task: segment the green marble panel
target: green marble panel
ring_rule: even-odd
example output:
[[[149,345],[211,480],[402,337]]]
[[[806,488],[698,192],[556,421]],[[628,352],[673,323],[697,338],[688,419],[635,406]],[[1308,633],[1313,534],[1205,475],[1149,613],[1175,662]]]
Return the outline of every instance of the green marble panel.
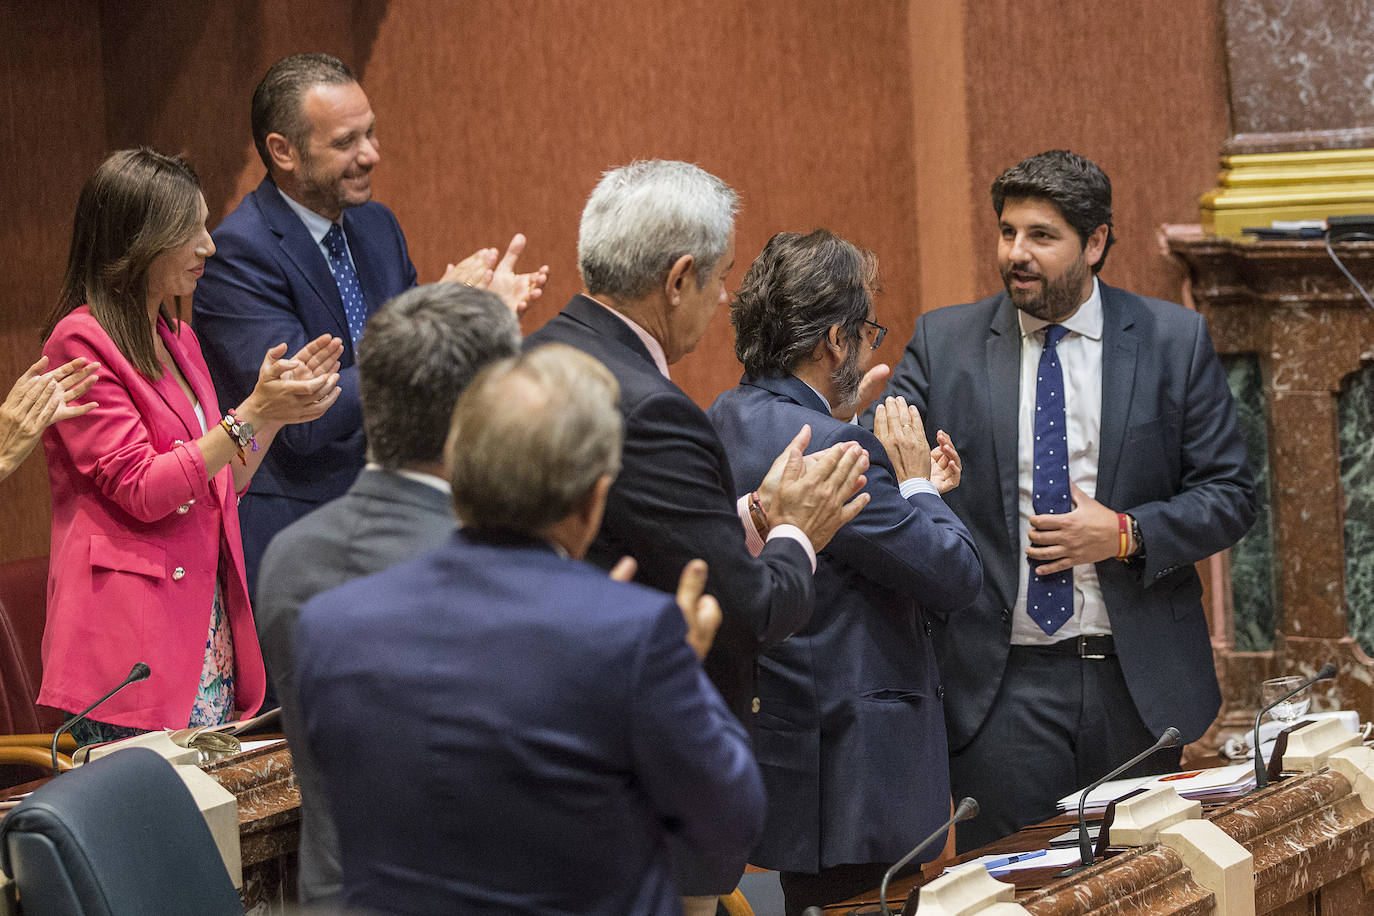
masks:
[[[1345,563],[1345,592],[1348,631],[1366,653],[1374,652],[1374,370],[1366,369],[1356,374],[1351,385],[1338,398],[1338,432],[1340,471],[1345,503],[1344,533]]]
[[[1231,560],[1234,621],[1234,648],[1239,651],[1263,651],[1272,649],[1277,629],[1278,617],[1275,602],[1275,580],[1266,406],[1258,360],[1254,353],[1221,356],[1237,407],[1238,419],[1255,482],[1259,505],[1257,517],[1251,528],[1231,550]]]

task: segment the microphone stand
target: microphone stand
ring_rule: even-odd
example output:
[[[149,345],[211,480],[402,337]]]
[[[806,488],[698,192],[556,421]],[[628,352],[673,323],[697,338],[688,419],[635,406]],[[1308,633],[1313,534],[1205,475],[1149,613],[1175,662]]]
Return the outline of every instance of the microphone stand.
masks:
[[[1078,808],[1078,823],[1080,858],[1080,865],[1065,870],[1059,876],[1064,878],[1092,865],[1094,856],[1087,826],[1085,809],[1086,799],[1091,792],[1107,781],[1115,778],[1158,750],[1174,746],[1178,743],[1180,736],[1178,729],[1171,726],[1164,731],[1154,745],[1097,780],[1086,788],[1080,796]]]
[[[882,916],[894,916],[887,904],[887,891],[890,880],[922,851],[943,834],[956,823],[976,817],[979,812],[978,802],[973,797],[965,797],[959,803],[952,817],[939,828],[899,860],[884,873],[879,892]]]
[[[120,691],[131,684],[147,679],[151,673],[149,666],[142,662],[137,662],[132,668],[129,674],[122,682],[84,710],[66,721],[55,731],[52,742],[51,750],[53,773],[54,779],[59,773],[58,750],[59,738],[78,722],[84,719],[90,712]]]
[[[1254,721],[1253,739],[1255,762],[1256,791],[1267,787],[1269,783],[1266,763],[1260,748],[1259,730],[1262,717],[1276,706],[1285,702],[1290,698],[1320,681],[1332,678],[1336,675],[1337,669],[1333,663],[1327,662],[1313,677],[1259,711]]]

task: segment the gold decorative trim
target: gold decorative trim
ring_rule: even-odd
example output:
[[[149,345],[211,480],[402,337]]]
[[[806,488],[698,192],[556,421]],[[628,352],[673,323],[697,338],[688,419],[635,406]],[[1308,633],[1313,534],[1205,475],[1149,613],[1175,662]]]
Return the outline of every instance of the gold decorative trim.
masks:
[[[1200,196],[1200,218],[1205,232],[1221,236],[1239,236],[1245,227],[1266,226],[1276,220],[1322,219],[1328,216],[1374,213],[1374,149],[1347,149],[1298,152],[1230,155],[1222,157],[1218,187]]]

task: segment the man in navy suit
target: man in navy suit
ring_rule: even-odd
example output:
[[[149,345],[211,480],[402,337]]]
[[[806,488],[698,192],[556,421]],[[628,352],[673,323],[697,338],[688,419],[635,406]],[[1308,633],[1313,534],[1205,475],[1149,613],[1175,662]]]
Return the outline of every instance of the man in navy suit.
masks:
[[[603,366],[572,348],[550,345],[486,368],[459,399],[447,449],[454,505],[463,527],[440,549],[312,599],[301,609],[298,689],[309,744],[319,762],[340,835],[346,907],[391,913],[680,914],[667,841],[670,837],[727,871],[748,852],[762,822],[762,787],[745,732],[707,680],[687,640],[704,652],[720,610],[695,587],[674,598],[643,586],[621,583],[581,560],[596,534],[619,461],[622,430],[615,381]]]
[[[403,233],[389,208],[371,200],[371,173],[380,158],[368,98],[347,65],[325,54],[297,54],[274,63],[256,89],[252,101],[252,136],[268,175],[213,232],[217,250],[197,288],[192,319],[220,398],[234,404],[251,390],[258,369],[248,354],[284,341],[298,346],[322,334],[333,334],[344,342],[338,404],[324,417],[279,436],[240,506],[249,589],[257,589],[259,559],[272,535],[316,506],[343,494],[364,465],[365,445],[354,351],[368,316],[386,301],[417,283]],[[512,267],[525,242],[518,234],[499,265],[494,249],[483,249],[448,270],[443,279],[489,286],[518,314],[540,292],[548,268],[517,276]]]
[[[1147,748],[1171,725],[1193,742],[1207,730],[1221,704],[1195,562],[1232,545],[1255,519],[1255,492],[1227,381],[1201,316],[1180,306],[1114,289],[1096,279],[1113,240],[1110,181],[1096,164],[1064,150],[1032,156],[1000,175],[991,188],[1000,231],[997,259],[1006,290],[982,301],[922,314],[886,394],[904,396],[925,416],[927,428],[944,428],[960,446],[964,484],[947,499],[974,535],[985,566],[984,589],[973,606],[937,629],[955,795],[977,797],[982,813],[958,831],[962,851],[1054,814],[1056,801]],[[1136,772],[1165,772],[1179,764],[1179,750],[1153,754]]]
[[[291,744],[302,804],[299,891],[301,905],[336,906],[342,889],[336,835],[319,783],[319,767],[305,742],[294,691],[294,633],[301,605],[315,595],[443,544],[456,526],[442,456],[450,416],[461,392],[483,365],[519,352],[521,339],[517,320],[495,294],[454,283],[437,283],[411,289],[392,300],[371,318],[358,350],[358,366],[369,461],[347,492],[290,525],[273,539],[263,557],[261,581],[254,610],[260,643],[282,708],[283,730]]]
[[[807,626],[760,657],[759,709],[755,719],[756,752],[764,777],[769,808],[763,837],[751,856],[752,863],[779,870],[789,916],[811,906],[834,903],[877,885],[888,867],[948,818],[950,793],[940,677],[930,636],[934,622],[972,603],[982,585],[981,566],[971,535],[939,495],[958,484],[958,456],[946,439],[939,443],[934,464],[917,412],[895,399],[878,407],[877,434],[831,416],[832,409],[853,416],[861,380],[886,329],[876,323],[872,294],[878,268],[872,255],[822,229],[807,235],[774,235],[745,276],[731,310],[737,354],[747,373],[738,387],[721,395],[707,412],[723,440],[739,487],[762,479],[775,455],[804,423],[812,424],[815,448],[855,440],[869,452],[868,504],[818,555],[816,610]]]
[[[722,442],[703,411],[669,379],[669,367],[695,348],[715,312],[727,299],[726,276],[733,265],[736,194],[722,180],[689,163],[645,160],[606,173],[585,205],[579,230],[579,266],[586,289],[525,343],[564,342],[598,358],[618,379],[626,431],[622,467],[608,498],[605,521],[588,554],[589,561],[608,568],[626,554],[638,561],[638,581],[670,592],[685,562],[702,557],[709,565],[708,591],[720,601],[724,624],[704,667],[734,713],[747,724],[760,707],[754,682],[758,652],[798,631],[813,613],[815,554],[869,499],[862,493],[852,499],[867,459],[855,443],[840,445],[803,460],[810,427],[800,427],[753,493],[740,498]],[[679,873],[689,914],[715,912],[715,895],[731,892],[746,863],[742,856],[731,879],[695,868],[685,856]]]

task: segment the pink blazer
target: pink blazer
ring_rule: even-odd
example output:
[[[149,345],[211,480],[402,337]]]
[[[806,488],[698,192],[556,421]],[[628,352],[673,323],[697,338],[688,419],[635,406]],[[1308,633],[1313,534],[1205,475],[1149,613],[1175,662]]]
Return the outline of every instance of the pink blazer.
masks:
[[[154,383],[135,370],[84,305],[60,321],[43,349],[55,366],[81,355],[102,364],[88,397],[100,405],[88,414],[53,425],[44,434],[53,508],[46,628],[43,641],[43,680],[38,703],[78,712],[121,681],[135,662],[147,662],[152,677],[121,692],[91,713],[99,721],[146,729],[186,727],[202,671],[217,569],[225,568],[223,599],[235,647],[236,706],[251,713],[261,705],[265,690],[265,674],[247,593],[236,496],[229,466],[209,479],[195,440],[202,434],[191,405],[170,373]],[[195,394],[210,425],[221,416],[199,343],[185,320],[176,331],[160,319],[158,332]]]

